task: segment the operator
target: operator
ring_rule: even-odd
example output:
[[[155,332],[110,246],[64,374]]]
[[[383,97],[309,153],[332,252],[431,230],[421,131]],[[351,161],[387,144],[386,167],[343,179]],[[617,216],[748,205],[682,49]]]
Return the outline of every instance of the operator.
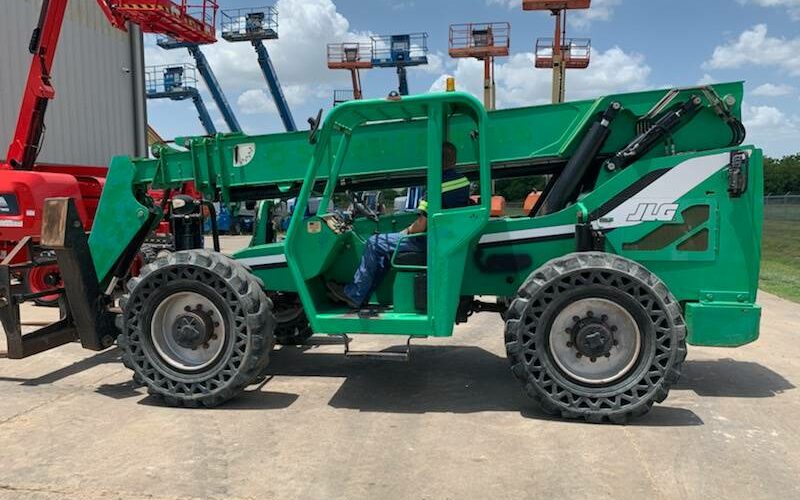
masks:
[[[370,236],[368,240],[359,266],[351,283],[344,285],[328,281],[327,286],[333,298],[354,308],[360,308],[366,302],[388,272],[391,258],[398,246],[400,252],[427,252],[427,236],[407,237],[427,232],[427,201],[424,196],[417,209],[418,217],[410,226],[401,232]],[[442,147],[442,209],[464,207],[470,205],[470,183],[467,178],[458,174],[454,168],[457,162],[455,145],[445,141]]]

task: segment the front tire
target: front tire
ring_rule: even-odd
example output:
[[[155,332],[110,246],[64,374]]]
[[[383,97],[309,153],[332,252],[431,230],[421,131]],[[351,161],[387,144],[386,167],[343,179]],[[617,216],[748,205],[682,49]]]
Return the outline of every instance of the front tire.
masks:
[[[654,403],[664,401],[672,385],[679,379],[686,352],[686,329],[679,305],[662,281],[642,266],[628,259],[600,252],[572,254],[552,260],[533,273],[520,288],[508,312],[505,335],[507,353],[513,373],[523,384],[528,394],[539,403],[546,413],[567,418],[582,418],[588,421],[623,423],[629,419],[647,413]]]
[[[266,367],[273,344],[274,320],[271,301],[264,294],[260,282],[235,261],[221,254],[203,250],[192,250],[169,254],[142,268],[141,274],[128,282],[128,294],[121,299],[121,333],[118,338],[124,364],[134,371],[134,380],[147,386],[150,393],[161,396],[168,405],[194,407],[201,405],[211,408],[239,395]]]

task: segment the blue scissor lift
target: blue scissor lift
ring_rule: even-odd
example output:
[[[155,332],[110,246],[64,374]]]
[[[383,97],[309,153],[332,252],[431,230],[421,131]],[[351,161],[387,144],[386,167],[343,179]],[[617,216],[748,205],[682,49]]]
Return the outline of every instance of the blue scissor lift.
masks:
[[[411,66],[428,65],[428,57],[427,32],[410,34],[379,36],[371,37],[373,47],[372,58],[372,66],[386,68],[391,67],[396,68],[399,82],[399,95],[405,95],[409,94],[406,68]]]
[[[186,48],[195,61],[196,67],[204,81],[227,125],[231,132],[242,132],[242,129],[215,75],[199,45],[192,43],[180,42],[166,35],[162,35],[157,38],[157,45],[167,50],[182,48]]]
[[[196,68],[190,64],[151,66],[146,68],[145,75],[146,94],[148,99],[169,99],[175,101],[192,100],[197,110],[201,122],[208,135],[215,135],[217,131],[204,102],[197,88]]]
[[[278,14],[276,9],[272,6],[259,8],[226,10],[221,13],[221,37],[230,42],[250,41],[255,49],[258,56],[258,61],[266,80],[282,121],[287,131],[297,131],[296,126],[267,49],[263,42],[265,40],[273,40],[278,38]]]

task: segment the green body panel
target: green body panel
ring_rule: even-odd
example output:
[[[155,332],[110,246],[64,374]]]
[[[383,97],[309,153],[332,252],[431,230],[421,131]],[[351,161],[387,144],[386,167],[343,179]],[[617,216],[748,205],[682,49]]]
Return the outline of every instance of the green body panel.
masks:
[[[759,336],[759,325],[761,314],[761,309],[760,305],[734,302],[702,302],[686,304],[685,315],[688,335],[687,340],[690,344],[695,345],[718,347],[737,347],[756,341]]]
[[[115,157],[111,163],[101,199],[101,206],[98,212],[89,237],[89,242],[97,275],[101,282],[105,283],[125,247],[147,223],[149,212],[148,207],[138,201],[134,193],[137,186],[134,182],[138,167],[127,157]]]
[[[633,165],[614,172],[601,169],[594,187],[581,196],[578,203],[553,214],[531,218],[489,218],[491,179],[519,166],[568,160],[588,128],[613,101],[623,107],[600,154],[618,152],[636,136],[638,122],[668,91],[649,91],[600,98],[596,100],[488,112],[471,96],[458,93],[405,97],[398,103],[380,100],[346,103],[329,112],[313,147],[304,132],[261,136],[227,135],[182,140],[189,150],[161,149],[157,160],[115,159],[98,213],[91,243],[98,274],[105,277],[131,231],[142,229],[129,209],[145,207],[135,200],[134,189],[150,186],[165,188],[192,181],[210,197],[241,197],[239,190],[266,198],[300,191],[295,213],[304,213],[311,195],[327,198],[346,181],[372,179],[388,188],[415,179],[426,179],[428,193],[438,193],[441,182],[439,143],[447,139],[458,147],[459,170],[479,183],[482,205],[443,211],[438,195],[429,198],[427,281],[427,308],[416,311],[413,282],[423,269],[392,269],[372,299],[391,307],[376,318],[364,319],[328,301],[324,283],[328,280],[350,281],[369,235],[398,231],[408,226],[414,214],[382,216],[377,226],[366,219],[357,219],[351,231],[338,235],[325,223],[323,210],[307,218],[293,217],[285,243],[262,244],[266,230],[262,209],[252,245],[234,255],[264,282],[268,291],[298,292],[316,333],[367,333],[451,336],[460,297],[478,295],[512,296],[533,271],[551,259],[576,251],[575,228],[579,213],[606,233],[605,250],[638,261],[662,279],[684,307],[691,341],[705,345],[739,345],[758,337],[757,294],[762,221],[763,179],[761,151],[752,147],[729,147],[732,132],[704,100],[704,106],[695,117]],[[750,153],[747,189],[739,198],[728,195],[728,169],[732,151]],[[715,85],[717,94],[730,97],[732,115],[741,117],[742,83]],[[490,262],[518,257],[529,263],[514,271],[496,270]],[[683,102],[697,91],[680,90],[674,102]],[[741,328],[722,327],[741,318]],[[720,299],[710,304],[707,290]],[[249,161],[241,161],[243,145]]]

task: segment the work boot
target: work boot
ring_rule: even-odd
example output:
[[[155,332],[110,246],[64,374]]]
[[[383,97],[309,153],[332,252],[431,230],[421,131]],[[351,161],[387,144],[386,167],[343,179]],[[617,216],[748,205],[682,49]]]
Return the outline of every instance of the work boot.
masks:
[[[352,308],[357,309],[361,308],[360,304],[358,304],[348,296],[344,289],[344,285],[331,281],[326,282],[326,286],[332,299],[338,302],[346,304]]]

